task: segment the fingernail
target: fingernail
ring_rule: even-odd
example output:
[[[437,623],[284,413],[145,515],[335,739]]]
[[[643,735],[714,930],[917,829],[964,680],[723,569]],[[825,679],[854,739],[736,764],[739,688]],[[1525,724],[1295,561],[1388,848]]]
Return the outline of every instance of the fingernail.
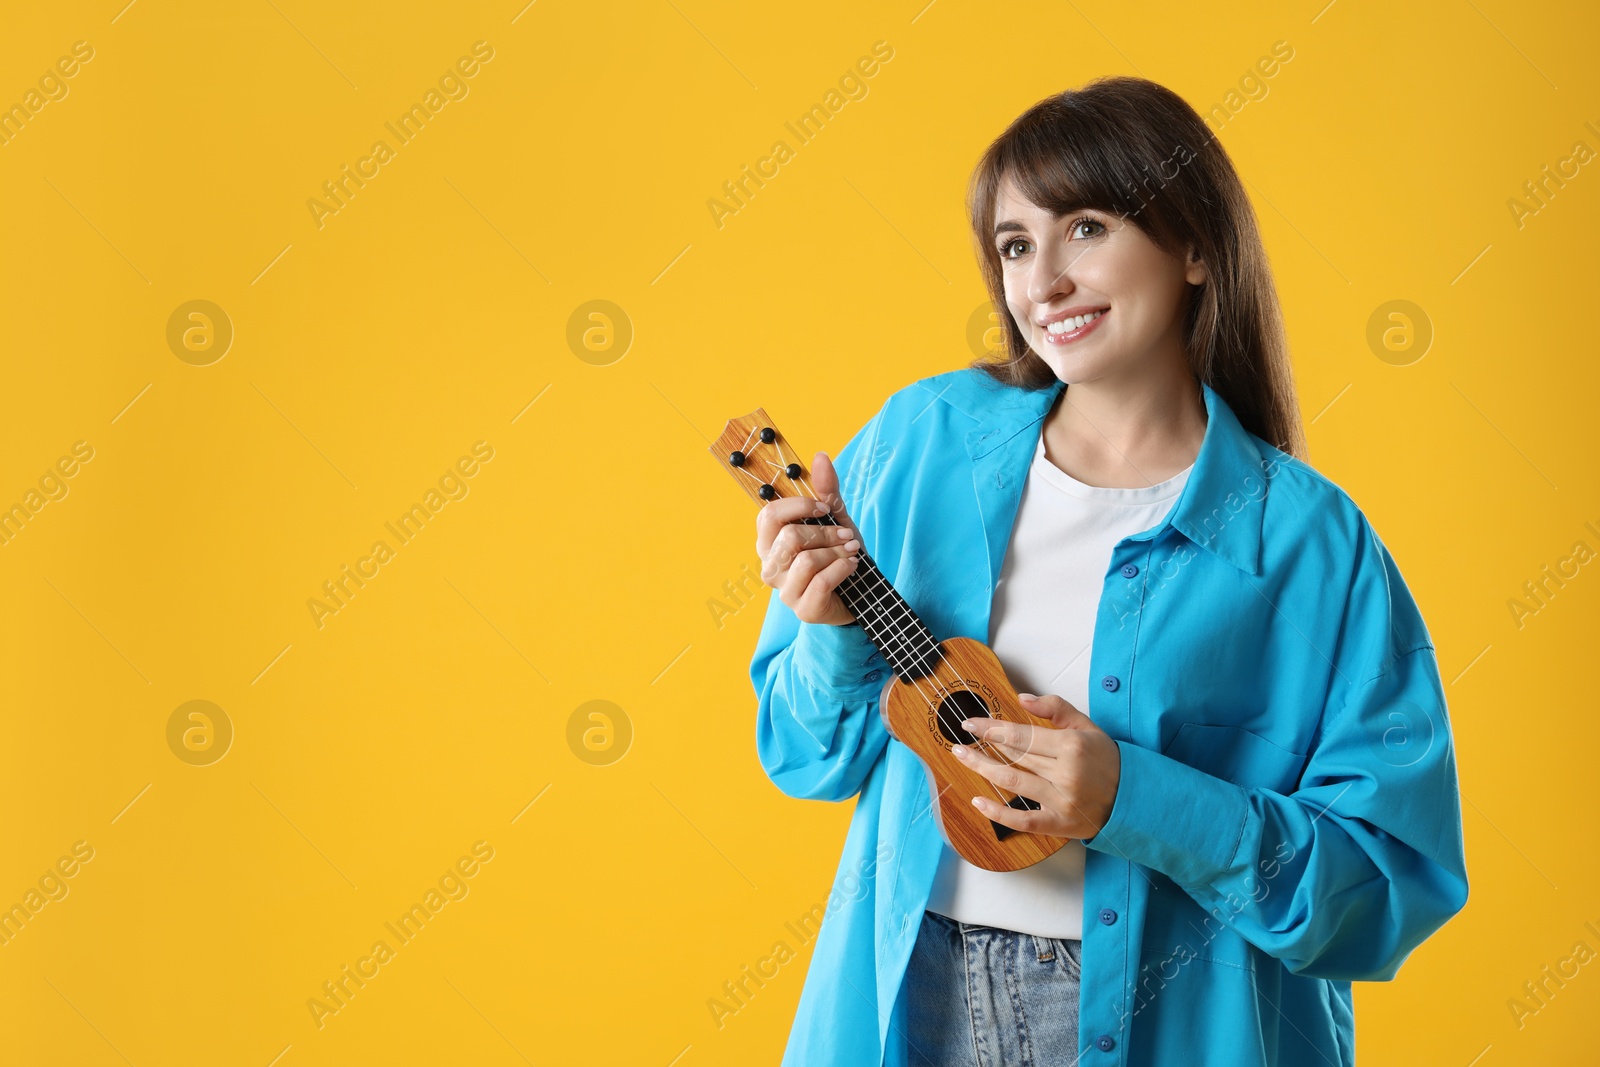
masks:
[[[968,754],[967,749],[961,745],[954,745],[951,752],[959,758],[965,758]]]
[[[1018,693],[1018,697],[1023,700],[1033,701],[1038,699],[1036,695],[1029,693]]]
[[[842,547],[848,551],[853,551],[859,547],[859,541],[852,539],[844,544]]]
[[[813,511],[814,515],[819,515],[825,514],[828,510],[827,506],[820,501],[818,501],[814,506]]]

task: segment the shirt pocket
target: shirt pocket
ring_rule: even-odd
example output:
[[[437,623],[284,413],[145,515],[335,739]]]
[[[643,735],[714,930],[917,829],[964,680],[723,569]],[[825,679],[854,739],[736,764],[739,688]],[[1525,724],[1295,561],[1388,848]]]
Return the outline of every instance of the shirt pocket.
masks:
[[[1185,722],[1161,753],[1180,762],[1246,788],[1260,787],[1286,794],[1294,791],[1302,773],[1306,757],[1282,747],[1259,734],[1241,727]]]

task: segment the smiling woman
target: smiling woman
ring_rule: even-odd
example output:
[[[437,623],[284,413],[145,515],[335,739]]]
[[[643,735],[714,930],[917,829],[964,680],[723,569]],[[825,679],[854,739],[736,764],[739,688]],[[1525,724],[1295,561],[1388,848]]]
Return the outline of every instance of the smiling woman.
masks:
[[[1454,746],[1431,636],[1392,556],[1350,496],[1309,465],[1276,292],[1251,206],[1234,166],[1195,110],[1170,90],[1140,78],[1107,78],[1039,102],[991,144],[973,175],[968,210],[985,285],[1005,328],[1005,356],[928,377],[898,390],[832,460],[818,453],[811,476],[832,522],[809,522],[813,500],[780,498],[763,505],[757,527],[763,581],[775,588],[750,669],[758,699],[757,752],[771,781],[794,797],[856,802],[840,869],[887,845],[900,856],[822,926],[783,1062],[787,1065],[1168,1064],[1350,1064],[1354,1040],[1351,982],[1391,980],[1412,951],[1465,905],[1467,890]],[[955,758],[1024,805],[969,798],[1001,833],[1054,837],[1059,846],[1022,870],[985,870],[954,851],[930,813],[930,771],[882,720],[907,678],[879,679],[896,658],[837,595],[841,583],[868,557],[939,640],[967,638],[990,645],[1038,724],[966,710]]]

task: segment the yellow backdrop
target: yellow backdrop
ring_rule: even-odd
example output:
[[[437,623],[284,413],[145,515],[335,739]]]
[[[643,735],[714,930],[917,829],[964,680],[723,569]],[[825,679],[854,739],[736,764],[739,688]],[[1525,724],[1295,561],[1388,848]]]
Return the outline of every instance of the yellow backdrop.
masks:
[[[7,1062],[95,1064],[597,1063],[694,1066],[777,1062],[811,955],[805,916],[826,899],[851,808],[784,798],[757,765],[748,664],[769,592],[755,579],[754,510],[705,451],[725,420],[763,405],[800,447],[835,451],[895,388],[969,360],[986,332],[961,195],[981,148],[1033,101],[1103,73],[1139,73],[1173,87],[1205,113],[1248,182],[1281,288],[1314,464],[1353,494],[1396,556],[1436,639],[1459,750],[1472,900],[1389,984],[1358,986],[1358,1040],[1364,1065],[1588,1063],[1600,1031],[1600,902],[1594,844],[1600,485],[1594,460],[1599,114],[1591,4],[1162,4],[829,3],[777,8],[704,0],[317,4],[299,0],[67,0],[8,11],[0,46],[5,411],[0,421],[0,642],[5,662],[0,972]],[[759,967],[777,974],[735,1001],[726,988]]]

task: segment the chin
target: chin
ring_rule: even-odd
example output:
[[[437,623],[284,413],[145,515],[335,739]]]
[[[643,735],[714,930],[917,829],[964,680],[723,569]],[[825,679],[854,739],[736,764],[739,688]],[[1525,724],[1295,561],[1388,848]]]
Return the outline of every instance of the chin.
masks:
[[[1090,381],[1101,376],[1104,370],[1097,361],[1087,362],[1065,357],[1061,354],[1046,355],[1034,350],[1049,367],[1057,379],[1069,385]]]

